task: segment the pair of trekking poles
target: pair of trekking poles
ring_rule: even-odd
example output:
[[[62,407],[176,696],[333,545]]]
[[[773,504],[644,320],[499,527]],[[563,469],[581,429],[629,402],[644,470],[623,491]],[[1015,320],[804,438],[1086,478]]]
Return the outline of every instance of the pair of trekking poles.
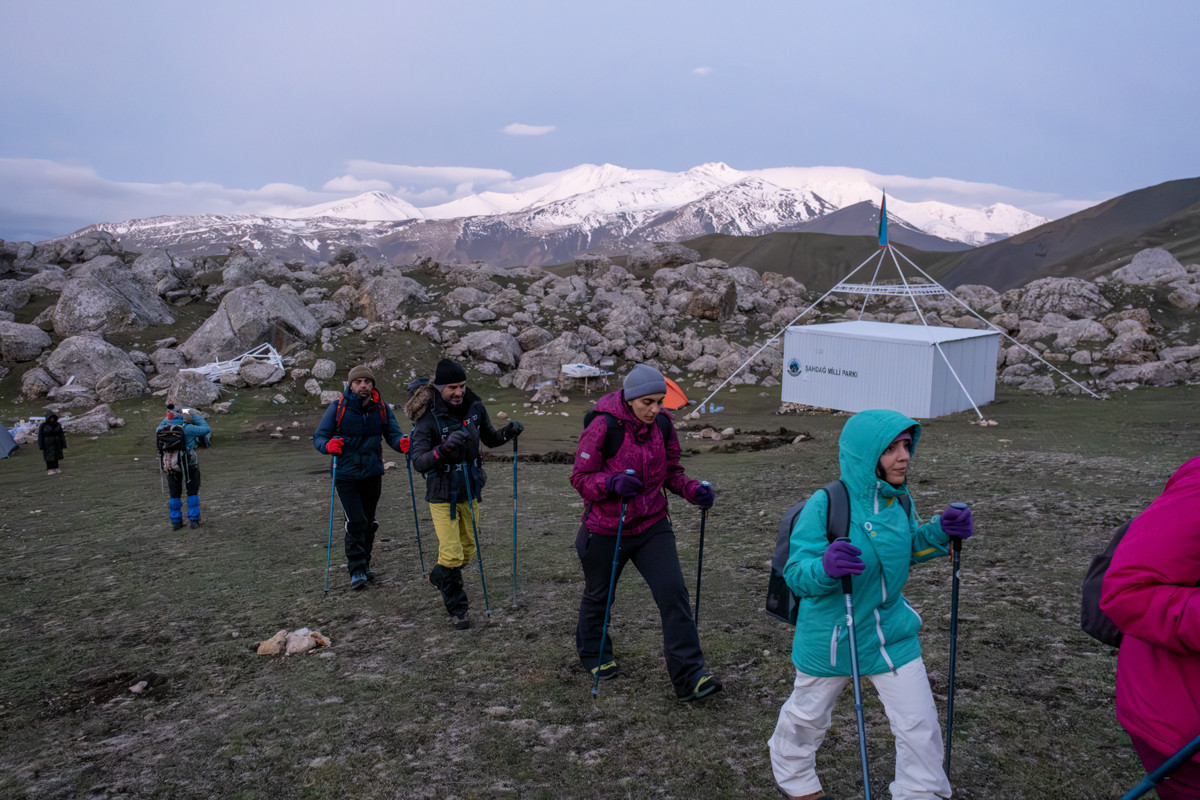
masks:
[[[517,608],[517,524],[518,502],[518,436],[512,439],[513,449],[512,459],[513,485],[512,575],[512,607]],[[478,529],[476,522],[469,473],[465,465],[460,464],[459,469],[462,473],[467,491],[477,558],[485,604],[485,615],[490,616],[491,610],[486,587]],[[424,560],[411,459],[408,453],[405,453],[414,519],[414,527],[423,579],[428,578]],[[334,455],[331,467],[331,491],[329,529],[324,591],[328,593],[328,580],[331,555],[336,482],[337,455]]]
[[[860,683],[861,676],[858,662],[857,645],[855,636],[852,580],[850,574],[841,577],[841,582],[845,605],[857,730],[865,800],[871,800],[871,794],[862,693]],[[947,700],[946,738],[944,748],[944,772],[949,776],[952,743],[958,608],[962,538],[952,536],[952,583],[949,666],[949,682]],[[964,503],[952,503],[951,507],[962,509],[968,508]],[[848,536],[841,539],[849,542]]]
[[[604,659],[604,646],[607,634],[607,629],[616,582],[619,559],[619,550],[628,502],[628,498],[622,497],[619,519],[614,549],[612,568],[602,627],[598,659],[592,691],[593,697],[598,695],[601,669]],[[701,521],[694,618],[697,624],[700,604],[700,593],[703,557],[704,538],[708,509],[701,510]],[[624,473],[631,476],[635,475],[635,471],[627,468]],[[707,488],[712,485],[707,481],[702,481],[701,485]]]

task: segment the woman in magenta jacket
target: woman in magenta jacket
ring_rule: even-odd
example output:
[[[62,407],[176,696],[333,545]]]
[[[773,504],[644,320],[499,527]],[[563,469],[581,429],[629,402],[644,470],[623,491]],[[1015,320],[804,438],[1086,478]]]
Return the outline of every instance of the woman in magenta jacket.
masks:
[[[577,533],[576,548],[586,580],[576,630],[576,648],[583,667],[602,680],[617,676],[619,670],[613,655],[611,629],[602,637],[609,588],[630,560],[646,581],[660,612],[666,664],[678,700],[696,700],[721,690],[721,684],[706,668],[688,593],[681,571],[664,488],[705,509],[713,506],[713,489],[688,477],[680,464],[680,445],[669,415],[660,421],[667,385],[660,371],[640,363],[625,377],[622,390],[601,397],[594,408],[598,412],[581,436],[570,481],[585,502],[582,524]],[[619,448],[607,459],[603,452],[610,422],[619,426],[622,436]],[[623,502],[625,511],[615,577],[612,566]]]
[[[1200,734],[1200,466],[1200,457],[1185,462],[1168,481],[1162,494],[1133,522],[1116,550],[1102,586],[1101,607],[1125,635],[1119,650],[1116,680],[1116,715],[1149,773]],[[1200,797],[1200,754],[1173,773],[1156,791],[1165,800]]]

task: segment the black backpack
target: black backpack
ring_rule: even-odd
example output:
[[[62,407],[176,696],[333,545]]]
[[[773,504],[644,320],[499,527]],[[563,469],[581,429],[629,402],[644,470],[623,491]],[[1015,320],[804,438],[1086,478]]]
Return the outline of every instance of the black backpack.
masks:
[[[793,525],[806,504],[807,498],[790,507],[781,519],[778,531],[776,548],[771,560],[771,573],[765,607],[767,613],[791,625],[797,624],[798,599],[784,580],[783,571],[790,554],[790,541]],[[825,491],[829,498],[826,533],[830,543],[840,537],[848,535],[850,526],[850,507],[848,491],[844,483],[839,479],[824,486],[820,491]],[[911,497],[906,493],[898,496],[907,516],[911,516]]]
[[[1115,647],[1120,647],[1123,634],[1106,614],[1100,609],[1100,599],[1103,580],[1117,547],[1127,531],[1133,520],[1129,520],[1120,526],[1106,548],[1092,559],[1082,584],[1081,618],[1080,625],[1084,632],[1103,643]]]
[[[171,423],[158,428],[156,432],[156,445],[159,456],[168,453],[183,452],[186,448],[186,440],[182,424]]]
[[[611,459],[619,450],[623,442],[625,434],[625,427],[617,417],[610,413],[591,409],[585,413],[583,420],[583,427],[586,431],[597,415],[603,415],[606,421],[606,431],[601,450],[602,462]],[[671,419],[665,414],[660,413],[656,418],[656,423],[665,443],[668,439],[672,424]]]

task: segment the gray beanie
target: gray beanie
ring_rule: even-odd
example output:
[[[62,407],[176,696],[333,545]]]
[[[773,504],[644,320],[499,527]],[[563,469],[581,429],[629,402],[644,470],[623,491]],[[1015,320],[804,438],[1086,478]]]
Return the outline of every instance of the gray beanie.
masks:
[[[637,364],[624,379],[623,386],[624,400],[629,401],[655,393],[665,393],[667,389],[665,378],[658,370],[645,364]]]

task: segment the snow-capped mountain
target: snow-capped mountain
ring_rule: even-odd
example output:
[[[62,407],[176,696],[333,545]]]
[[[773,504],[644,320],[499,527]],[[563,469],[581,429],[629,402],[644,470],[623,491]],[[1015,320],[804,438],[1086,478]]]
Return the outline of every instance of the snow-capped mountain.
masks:
[[[1042,224],[1044,219],[1001,202],[977,209],[929,200],[906,201],[903,196],[906,186],[916,194],[918,181],[846,168],[779,168],[742,172],[722,163],[707,163],[680,173],[628,169],[612,165],[585,165],[514,181],[507,192],[488,191],[422,209],[379,190],[316,206],[286,210],[274,216],[204,215],[153,218],[93,226],[112,232],[130,249],[160,247],[182,254],[217,253],[231,245],[279,252],[285,259],[326,260],[342,247],[354,247],[387,259],[425,255],[440,260],[477,259],[503,266],[560,264],[587,250],[625,252],[643,241],[681,241],[712,233],[754,236],[776,231],[805,230],[825,215],[866,202],[877,208],[886,181],[899,188],[888,190],[888,212],[897,221],[896,242],[905,230],[945,241],[940,249],[964,249],[996,241]],[[874,229],[863,229],[858,235],[872,236]]]
[[[406,201],[380,191],[371,191],[351,198],[333,201],[318,205],[286,211],[279,216],[289,219],[308,219],[326,217],[351,220],[394,221],[425,218],[421,210]]]

